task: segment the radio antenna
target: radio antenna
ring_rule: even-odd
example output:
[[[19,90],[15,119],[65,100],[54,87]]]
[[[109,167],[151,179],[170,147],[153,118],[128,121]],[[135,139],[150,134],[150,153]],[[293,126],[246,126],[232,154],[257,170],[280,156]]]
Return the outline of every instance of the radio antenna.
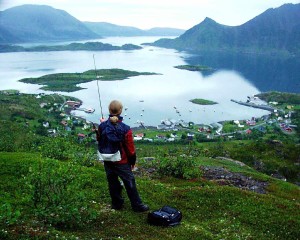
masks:
[[[99,77],[97,73],[96,63],[95,61],[95,57],[93,53],[93,57],[94,63],[95,73],[97,81],[98,96],[99,100],[100,108],[102,119],[104,118],[103,115],[102,107],[101,98],[99,86]]]

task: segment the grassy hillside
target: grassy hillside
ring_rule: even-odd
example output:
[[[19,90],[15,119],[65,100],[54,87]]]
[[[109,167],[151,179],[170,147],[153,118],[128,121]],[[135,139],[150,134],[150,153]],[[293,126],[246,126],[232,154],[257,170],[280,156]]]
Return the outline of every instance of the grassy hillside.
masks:
[[[300,224],[299,202],[300,198],[299,186],[272,177],[262,172],[270,174],[280,167],[289,171],[291,177],[300,173],[296,165],[299,153],[296,140],[286,135],[286,139],[281,136],[280,142],[262,138],[230,141],[200,142],[183,139],[174,143],[160,142],[136,142],[138,162],[135,174],[139,191],[144,202],[148,204],[153,211],[166,204],[182,210],[183,218],[181,225],[171,228],[151,227],[147,222],[147,213],[136,213],[131,210],[129,200],[125,196],[125,208],[120,211],[110,209],[110,201],[104,169],[102,163],[96,161],[96,144],[91,135],[86,132],[87,139],[80,140],[75,133],[83,130],[76,125],[72,131],[68,132],[61,126],[60,103],[64,101],[64,96],[57,95],[35,96],[11,92],[11,95],[0,94],[0,105],[2,113],[0,119],[0,239],[158,239],[298,239]],[[56,135],[44,134],[39,126],[46,118],[57,131]],[[49,102],[49,109],[40,107],[39,103]]]
[[[139,189],[144,200],[155,210],[165,204],[176,207],[183,212],[183,221],[180,226],[173,228],[163,228],[150,226],[146,222],[147,214],[137,214],[132,211],[127,198],[124,211],[114,211],[109,208],[109,200],[103,166],[97,162],[93,167],[84,167],[68,162],[62,162],[51,159],[42,159],[38,154],[20,153],[2,153],[0,158],[1,172],[1,191],[4,196],[1,200],[1,229],[0,236],[5,239],[24,239],[28,238],[43,239],[47,238],[54,239],[57,235],[61,240],[64,236],[68,239],[93,239],[118,239],[196,239],[227,239],[296,239],[299,232],[299,189],[291,184],[280,181],[255,172],[247,167],[240,167],[233,163],[225,163],[226,168],[242,173],[249,174],[253,173],[254,178],[261,179],[269,182],[268,194],[259,194],[229,186],[220,185],[216,182],[198,178],[189,181],[187,180],[163,176],[142,176],[137,179]],[[197,164],[220,165],[213,160],[198,158]]]

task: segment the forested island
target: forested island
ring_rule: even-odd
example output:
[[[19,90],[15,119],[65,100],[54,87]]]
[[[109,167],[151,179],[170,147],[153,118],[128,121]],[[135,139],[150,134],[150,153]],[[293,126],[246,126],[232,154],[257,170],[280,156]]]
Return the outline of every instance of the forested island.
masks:
[[[51,91],[72,92],[77,91],[84,88],[75,85],[88,82],[95,80],[106,81],[123,80],[132,77],[142,75],[154,75],[158,73],[146,72],[139,72],[120,69],[114,68],[116,69],[104,69],[94,70],[90,70],[80,73],[60,73],[45,75],[40,77],[34,78],[25,78],[18,81],[22,81],[20,82],[42,85],[46,85],[40,89]]]
[[[210,100],[203,99],[197,98],[195,99],[193,99],[189,101],[195,104],[204,105],[213,105],[218,103]]]
[[[26,47],[15,45],[0,45],[0,53],[7,52],[38,52],[59,51],[101,51],[122,50],[137,50],[142,49],[142,47],[132,44],[125,44],[121,46],[114,46],[110,44],[98,42],[87,42],[85,43],[71,43],[67,45],[59,45],[49,46],[43,45],[32,47]]]
[[[174,68],[185,70],[194,71],[213,71],[214,69],[210,67],[206,66],[198,65],[177,65],[179,66],[174,66]]]

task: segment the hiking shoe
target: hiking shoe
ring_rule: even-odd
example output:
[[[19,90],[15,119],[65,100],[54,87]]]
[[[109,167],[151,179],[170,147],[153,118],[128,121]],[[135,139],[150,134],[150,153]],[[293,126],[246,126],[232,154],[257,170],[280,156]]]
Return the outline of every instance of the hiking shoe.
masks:
[[[119,204],[121,205],[113,205],[112,204],[111,209],[117,210],[121,210],[123,208],[123,204]]]
[[[132,208],[134,212],[144,212],[149,210],[149,206],[145,204],[142,204],[137,206]]]
[[[112,209],[117,210],[121,210],[123,208],[124,204],[124,200],[122,200],[124,199],[120,200],[116,203],[112,203],[111,206]]]

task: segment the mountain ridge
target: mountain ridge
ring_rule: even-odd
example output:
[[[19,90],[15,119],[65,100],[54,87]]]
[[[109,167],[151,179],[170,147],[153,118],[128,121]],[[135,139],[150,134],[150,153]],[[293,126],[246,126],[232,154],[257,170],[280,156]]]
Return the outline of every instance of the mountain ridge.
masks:
[[[8,33],[12,36],[3,39],[2,43],[6,43],[15,40],[14,42],[32,42],[50,40],[58,41],[63,40],[79,40],[99,38],[100,36],[88,29],[84,24],[68,13],[66,11],[58,9],[45,5],[39,5],[27,4],[8,9],[1,12],[0,19],[0,37]]]
[[[118,25],[106,22],[83,22],[89,29],[102,36],[178,36],[183,33],[184,33],[185,30],[181,29],[166,27],[156,27],[145,30],[135,27]]]
[[[228,26],[220,24],[209,18],[205,18],[205,20],[191,28],[177,38],[173,39],[161,39],[149,45],[170,48],[174,48],[178,50],[197,51],[231,51],[249,53],[249,52],[264,53],[283,52],[293,54],[300,54],[300,4],[286,4],[274,9],[269,9],[254,18],[243,24],[238,26]]]
[[[111,23],[101,22],[82,22],[77,19],[64,10],[54,8],[47,5],[25,4],[1,11],[0,18],[0,44],[11,44],[31,42],[56,41],[84,40],[91,39],[102,38],[102,36],[178,36],[184,32],[185,30],[173,28],[152,28],[148,30],[144,30],[133,27],[116,25]]]

